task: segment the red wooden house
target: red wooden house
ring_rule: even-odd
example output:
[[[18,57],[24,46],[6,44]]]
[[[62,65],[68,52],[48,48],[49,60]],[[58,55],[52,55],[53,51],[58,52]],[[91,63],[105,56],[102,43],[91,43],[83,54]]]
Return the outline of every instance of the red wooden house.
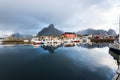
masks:
[[[76,34],[74,33],[69,32],[65,32],[65,33],[61,35],[65,38],[75,38],[76,36]]]

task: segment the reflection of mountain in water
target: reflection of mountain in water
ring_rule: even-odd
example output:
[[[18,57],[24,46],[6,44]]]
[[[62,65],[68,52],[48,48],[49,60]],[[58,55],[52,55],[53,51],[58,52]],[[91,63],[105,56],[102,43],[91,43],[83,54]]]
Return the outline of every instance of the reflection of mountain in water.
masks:
[[[80,47],[92,49],[93,48],[100,48],[107,47],[109,45],[106,43],[102,43],[98,44],[83,44],[79,45]]]
[[[42,45],[44,46],[40,46],[45,50],[48,50],[50,54],[51,53],[54,53],[56,49],[60,47],[61,45],[54,46],[52,45]]]
[[[51,53],[55,53],[53,52],[58,48],[63,46],[66,47],[70,47],[79,46],[85,48],[90,48],[88,49],[96,48],[100,48],[107,47],[108,46],[107,42],[106,44],[104,43],[100,43],[102,44],[81,44],[77,45],[79,44],[75,45],[74,43],[74,46],[72,45],[67,45],[67,46],[63,44],[49,45],[44,45],[40,46],[45,50],[47,50]]]

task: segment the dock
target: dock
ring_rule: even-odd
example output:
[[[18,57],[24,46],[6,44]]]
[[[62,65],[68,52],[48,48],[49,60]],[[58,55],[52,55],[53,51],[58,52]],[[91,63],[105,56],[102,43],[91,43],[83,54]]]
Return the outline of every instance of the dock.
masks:
[[[120,80],[120,64],[118,62],[118,69],[116,71],[115,75],[114,75],[112,80]],[[120,63],[120,60],[118,60],[119,61]]]
[[[117,70],[115,75],[114,76],[112,80],[120,80],[120,69],[118,70]]]

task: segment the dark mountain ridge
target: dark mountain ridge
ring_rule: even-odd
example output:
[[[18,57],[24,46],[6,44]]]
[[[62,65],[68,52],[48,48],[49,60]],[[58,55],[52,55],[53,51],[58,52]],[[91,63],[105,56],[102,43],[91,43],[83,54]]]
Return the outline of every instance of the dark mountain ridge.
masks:
[[[77,34],[86,35],[92,35],[90,34],[95,35],[113,35],[113,36],[117,35],[115,31],[113,29],[109,29],[108,31],[101,29],[96,30],[94,29],[89,28],[89,29],[84,30],[76,32]]]
[[[51,24],[47,27],[42,29],[37,35],[38,36],[58,36],[62,34],[64,32],[60,30],[56,28],[55,28],[53,24]]]

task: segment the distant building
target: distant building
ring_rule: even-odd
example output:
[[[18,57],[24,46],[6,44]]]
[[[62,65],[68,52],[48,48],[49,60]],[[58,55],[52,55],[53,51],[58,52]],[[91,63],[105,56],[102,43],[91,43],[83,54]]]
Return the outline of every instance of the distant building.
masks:
[[[109,35],[108,36],[104,36],[104,39],[115,39],[115,36]]]
[[[104,36],[100,35],[95,35],[94,34],[93,39],[103,39]]]
[[[65,38],[75,38],[76,36],[76,34],[71,32],[65,32],[63,35],[62,33],[62,37]]]
[[[115,39],[115,36],[109,35],[95,35],[94,34],[93,39]]]

